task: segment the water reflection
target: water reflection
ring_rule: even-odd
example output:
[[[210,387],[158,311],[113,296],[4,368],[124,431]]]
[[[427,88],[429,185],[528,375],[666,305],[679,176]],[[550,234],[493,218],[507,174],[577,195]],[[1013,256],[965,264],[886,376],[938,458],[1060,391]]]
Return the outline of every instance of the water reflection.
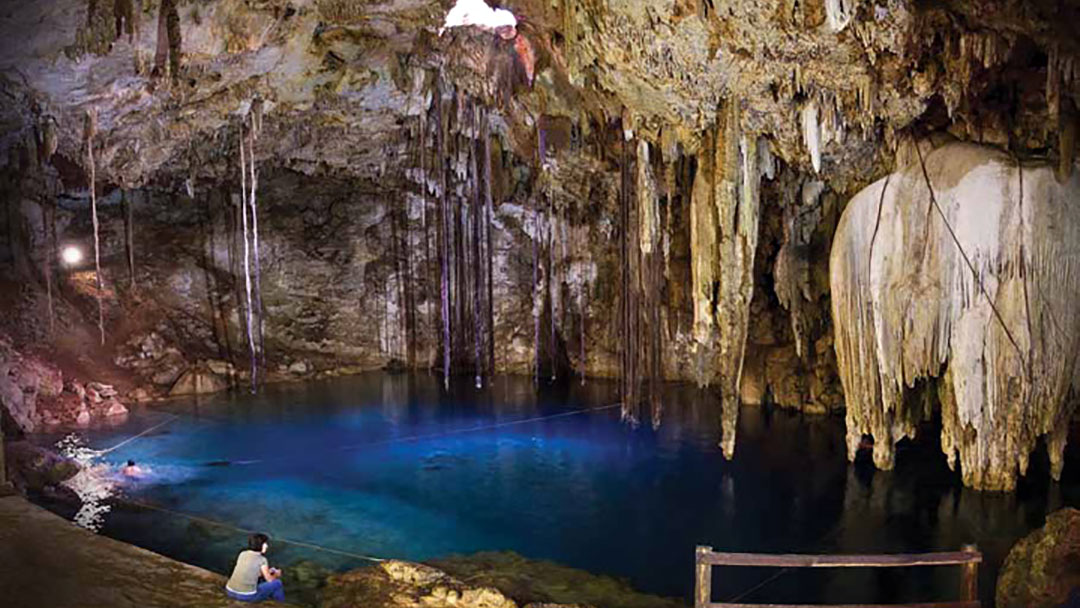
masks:
[[[630,428],[619,422],[614,383],[594,381],[536,389],[529,378],[499,377],[481,392],[465,380],[444,393],[435,377],[419,374],[374,374],[315,384],[268,387],[263,393],[171,402],[142,415],[148,423],[168,412],[178,420],[110,455],[191,475],[135,489],[130,498],[188,514],[359,553],[419,560],[483,550],[508,550],[630,580],[639,590],[690,598],[694,545],[705,544],[720,550],[775,552],[899,552],[955,549],[974,541],[986,554],[980,590],[989,600],[995,573],[1012,542],[1039,524],[1048,510],[1080,501],[1075,449],[1071,449],[1063,484],[1048,483],[1036,457],[1032,475],[1014,495],[981,494],[962,489],[939,452],[932,427],[898,451],[897,470],[888,473],[846,464],[843,420],[748,407],[741,411],[736,459],[724,462],[717,447],[719,409],[714,397],[684,385],[665,390],[663,426]],[[715,599],[754,602],[884,602],[956,598],[957,571],[943,568],[908,571],[832,570],[786,571],[717,568]],[[236,531],[121,503],[106,517],[104,533],[219,571],[227,571],[244,536]],[[334,569],[365,565],[361,560],[278,543],[277,563],[313,560]],[[86,432],[95,447],[113,445],[125,435],[114,428]]]

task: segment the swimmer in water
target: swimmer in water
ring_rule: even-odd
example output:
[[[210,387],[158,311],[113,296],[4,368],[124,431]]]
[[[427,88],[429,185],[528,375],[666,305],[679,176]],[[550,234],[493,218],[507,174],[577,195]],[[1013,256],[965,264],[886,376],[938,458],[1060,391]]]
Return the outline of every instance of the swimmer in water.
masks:
[[[138,466],[137,466],[134,460],[128,460],[125,466],[121,470],[121,474],[126,477],[135,479],[143,477],[146,473]]]

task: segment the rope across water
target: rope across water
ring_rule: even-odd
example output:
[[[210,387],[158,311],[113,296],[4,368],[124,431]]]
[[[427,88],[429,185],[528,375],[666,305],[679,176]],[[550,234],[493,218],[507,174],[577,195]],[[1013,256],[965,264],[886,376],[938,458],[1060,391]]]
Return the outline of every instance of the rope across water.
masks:
[[[255,530],[248,529],[212,519],[162,507],[129,498],[119,498],[118,500],[138,507],[152,510],[214,526],[239,532],[248,535],[255,534]],[[315,543],[285,538],[276,535],[272,537],[275,542],[293,545],[377,563],[387,561],[386,559],[323,546]]]

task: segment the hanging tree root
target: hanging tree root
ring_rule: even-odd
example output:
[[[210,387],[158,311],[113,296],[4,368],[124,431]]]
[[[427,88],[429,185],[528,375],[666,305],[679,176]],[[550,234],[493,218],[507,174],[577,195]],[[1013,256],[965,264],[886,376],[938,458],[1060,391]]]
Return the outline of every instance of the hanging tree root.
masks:
[[[247,215],[247,163],[245,155],[243,127],[241,123],[239,135],[241,186],[242,191],[240,203],[244,244],[244,255],[243,262],[245,283],[246,305],[246,327],[249,346],[251,391],[256,393],[257,383],[257,359],[253,326],[252,288],[250,260],[250,245]]]
[[[94,246],[96,286],[96,296],[98,311],[98,322],[101,346],[106,343],[102,298],[104,290],[104,285],[100,262],[100,249],[99,226],[96,204],[96,171],[93,146],[93,141],[97,131],[97,115],[96,110],[89,110],[86,115],[85,130],[84,134],[87,146],[90,175],[90,188]]]

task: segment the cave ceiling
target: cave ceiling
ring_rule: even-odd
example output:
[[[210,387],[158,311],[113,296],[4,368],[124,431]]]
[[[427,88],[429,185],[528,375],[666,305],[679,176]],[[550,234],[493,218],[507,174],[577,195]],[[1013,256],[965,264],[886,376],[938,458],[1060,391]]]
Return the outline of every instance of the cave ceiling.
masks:
[[[671,151],[695,152],[723,106],[735,103],[743,130],[766,137],[775,156],[805,172],[822,174],[837,191],[852,192],[890,166],[898,135],[907,129],[948,130],[962,139],[988,142],[1031,155],[1059,155],[1057,118],[1074,110],[1077,3],[960,1],[930,2],[643,0],[512,1],[500,3],[519,18],[512,37],[470,26],[439,32],[450,1],[238,0],[178,1],[181,59],[175,80],[153,73],[160,3],[149,0],[136,9],[136,34],[116,36],[113,1],[45,0],[11,4],[0,15],[0,89],[8,100],[0,111],[3,138],[0,153],[10,159],[42,144],[42,132],[54,124],[57,142],[55,162],[69,191],[85,187],[84,123],[88,112],[96,112],[99,132],[98,176],[117,187],[224,181],[237,163],[236,134],[254,99],[261,100],[266,125],[258,149],[260,162],[310,175],[333,175],[392,184],[405,176],[416,122],[436,94],[465,96],[493,109],[494,123],[508,148],[527,161],[535,149],[535,126],[541,116],[567,117],[585,137],[622,119],[624,128]]]

